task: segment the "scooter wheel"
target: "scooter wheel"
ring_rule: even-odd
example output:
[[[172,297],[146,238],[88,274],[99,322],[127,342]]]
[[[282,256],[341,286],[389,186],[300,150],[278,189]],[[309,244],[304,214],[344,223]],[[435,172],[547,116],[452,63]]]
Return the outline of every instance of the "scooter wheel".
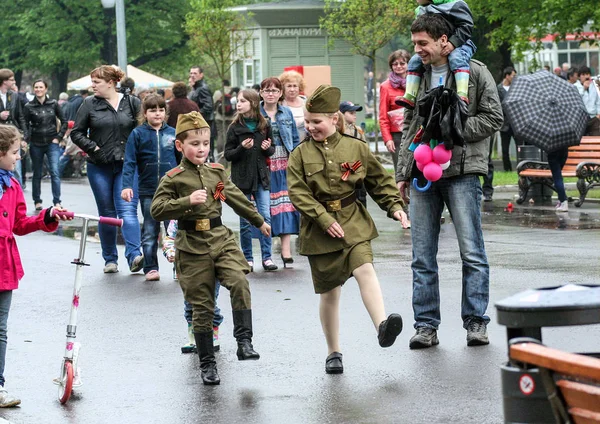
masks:
[[[65,404],[69,399],[72,393],[74,373],[73,375],[73,366],[71,362],[66,359],[63,364],[59,386],[58,391],[58,399],[61,404]]]

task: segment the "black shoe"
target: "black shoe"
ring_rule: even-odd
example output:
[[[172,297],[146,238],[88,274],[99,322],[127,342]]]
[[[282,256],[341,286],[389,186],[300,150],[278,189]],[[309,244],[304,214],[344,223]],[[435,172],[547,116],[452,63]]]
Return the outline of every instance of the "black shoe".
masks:
[[[472,319],[467,326],[467,346],[480,346],[489,344],[489,340],[487,332],[487,324],[483,320],[477,319]]]
[[[414,336],[410,340],[409,345],[410,349],[420,349],[427,348],[440,344],[437,335],[437,330],[433,328],[427,327],[418,327]]]
[[[285,257],[282,255],[281,254],[281,259],[284,265],[284,269],[285,267],[286,269],[288,264],[293,264],[294,262],[294,261],[293,257]],[[292,268],[291,266],[290,268]]]
[[[244,340],[238,341],[238,345],[237,356],[239,361],[246,360],[256,360],[260,359],[260,355],[253,349],[253,346],[250,340]]]
[[[395,341],[397,336],[401,333],[403,326],[402,317],[398,314],[390,314],[387,320],[380,323],[378,333],[378,337],[379,343],[381,347],[389,347],[393,345]]]
[[[484,202],[491,202],[492,200],[492,195],[484,195]]]
[[[278,267],[270,258],[262,262],[263,269],[266,271],[274,271],[278,269]]]
[[[334,352],[327,357],[325,366],[325,370],[327,374],[342,374],[343,372],[342,354],[338,352]]]
[[[204,385],[220,385],[220,377],[219,377],[214,354],[213,341],[213,330],[203,333],[194,333],[197,348],[200,360],[201,375]]]
[[[233,313],[234,331],[233,332],[238,344],[237,356],[239,360],[257,360],[261,357],[254,349],[252,343],[252,338],[253,334],[252,329],[252,311],[249,309],[245,310],[234,310]]]

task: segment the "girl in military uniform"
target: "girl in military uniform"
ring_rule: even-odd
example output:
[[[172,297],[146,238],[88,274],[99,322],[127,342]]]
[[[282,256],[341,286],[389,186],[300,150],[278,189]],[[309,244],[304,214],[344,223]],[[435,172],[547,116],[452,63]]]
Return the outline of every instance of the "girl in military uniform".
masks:
[[[296,208],[301,214],[300,254],[308,256],[315,292],[320,294],[320,317],[328,348],[328,356],[326,360],[326,372],[330,374],[343,373],[343,366],[339,343],[339,303],[342,285],[352,276],[356,277],[364,304],[374,324],[380,347],[390,347],[402,329],[402,317],[397,314],[386,315],[380,287],[372,262],[373,258],[370,241],[378,236],[374,223],[364,206],[356,200],[355,188],[362,182],[375,202],[392,218],[407,226],[407,217],[403,210],[403,204],[392,178],[371,153],[367,144],[353,138],[341,135],[336,129],[340,99],[340,89],[322,84],[308,99],[305,108],[305,126],[311,137],[291,153],[288,169],[289,196]]]

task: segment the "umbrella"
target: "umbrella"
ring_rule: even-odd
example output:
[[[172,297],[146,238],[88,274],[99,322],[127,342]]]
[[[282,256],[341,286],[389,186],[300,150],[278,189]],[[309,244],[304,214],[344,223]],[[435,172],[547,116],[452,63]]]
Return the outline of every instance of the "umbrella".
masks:
[[[144,71],[131,65],[127,65],[127,76],[132,78],[135,81],[136,87],[153,88],[165,88],[170,87],[174,84],[173,82]],[[67,88],[71,90],[88,89],[91,85],[91,79],[89,75],[87,75],[68,83]]]
[[[548,152],[579,144],[589,118],[581,97],[578,91],[573,85],[545,70],[533,74],[521,76],[515,78],[502,105],[516,139],[535,145]]]

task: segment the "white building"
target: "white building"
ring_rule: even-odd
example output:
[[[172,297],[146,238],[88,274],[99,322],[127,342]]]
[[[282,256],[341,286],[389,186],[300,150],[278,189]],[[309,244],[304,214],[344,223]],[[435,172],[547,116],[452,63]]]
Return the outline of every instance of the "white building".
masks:
[[[585,32],[580,35],[568,34],[565,40],[555,41],[555,35],[548,35],[541,40],[545,48],[536,53],[526,52],[525,57],[523,62],[515,64],[516,69],[519,74],[525,74],[541,68],[546,65],[552,70],[557,67],[561,67],[563,63],[569,63],[571,67],[588,66],[592,71],[593,76],[600,73],[599,67],[600,45],[593,45],[586,41],[578,41],[583,38],[593,40],[600,40],[600,33]],[[538,64],[537,68],[533,67],[534,57]]]

